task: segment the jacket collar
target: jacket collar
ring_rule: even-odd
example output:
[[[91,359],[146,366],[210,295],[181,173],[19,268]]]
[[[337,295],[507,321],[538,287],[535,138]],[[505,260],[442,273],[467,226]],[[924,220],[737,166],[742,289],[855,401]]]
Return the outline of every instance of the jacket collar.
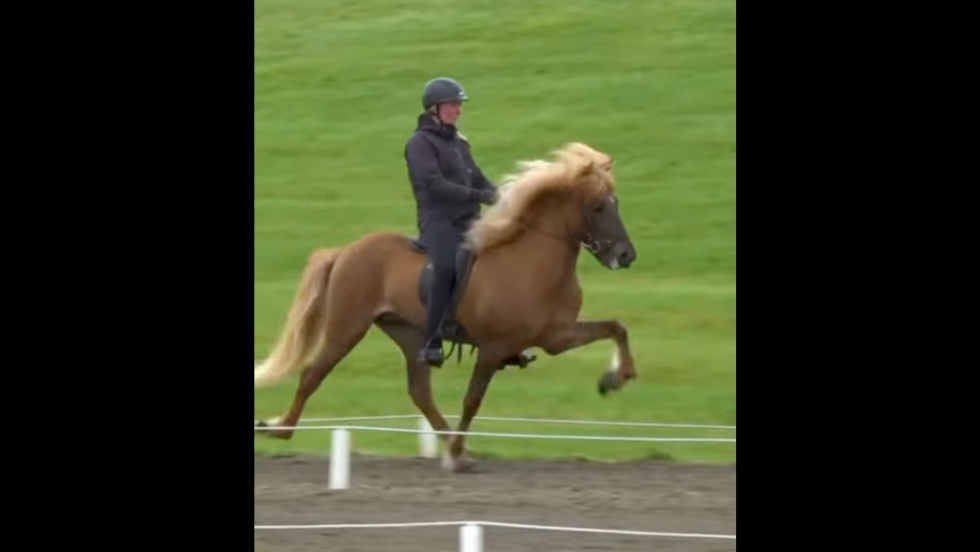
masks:
[[[444,124],[433,115],[428,113],[422,113],[417,120],[417,130],[426,131],[444,138],[450,139],[458,136],[457,126]]]

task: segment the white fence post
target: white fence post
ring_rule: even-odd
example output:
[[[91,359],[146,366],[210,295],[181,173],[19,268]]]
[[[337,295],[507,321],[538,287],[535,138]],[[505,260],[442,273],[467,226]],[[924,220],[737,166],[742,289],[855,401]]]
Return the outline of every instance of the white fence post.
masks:
[[[348,489],[350,478],[350,443],[351,439],[350,430],[346,429],[334,429],[332,432],[332,442],[330,456],[329,489]]]
[[[460,527],[460,541],[459,552],[483,552],[483,530],[481,525],[469,523],[465,524]]]
[[[420,432],[418,436],[420,455],[423,458],[434,458],[438,457],[438,437],[435,433],[426,416],[421,416],[419,423]]]

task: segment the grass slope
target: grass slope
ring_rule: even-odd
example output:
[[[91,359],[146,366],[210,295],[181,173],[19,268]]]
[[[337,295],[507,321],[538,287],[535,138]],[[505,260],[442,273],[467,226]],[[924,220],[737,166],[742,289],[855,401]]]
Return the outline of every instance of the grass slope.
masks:
[[[639,259],[629,271],[607,272],[586,254],[579,265],[586,296],[583,317],[618,318],[628,325],[640,378],[614,397],[599,398],[594,381],[608,361],[612,345],[602,342],[552,358],[540,358],[531,369],[501,372],[491,386],[480,414],[496,415],[736,424],[736,16],[734,0],[577,0],[474,0],[464,3],[445,0],[260,0],[255,3],[255,159],[254,354],[263,358],[276,339],[306,257],[315,247],[348,242],[367,232],[384,229],[414,234],[414,209],[401,151],[415,123],[422,86],[431,76],[448,75],[461,80],[471,97],[460,124],[485,172],[496,181],[520,159],[535,158],[570,140],[586,141],[616,157],[622,212],[638,251]],[[305,416],[346,416],[416,412],[406,392],[401,353],[375,329],[311,398]],[[651,456],[704,461],[734,461],[735,444],[639,443],[519,440],[478,437],[470,441],[477,453],[518,456],[574,455],[608,459]],[[735,432],[662,430],[629,431],[565,426],[533,426],[478,421],[474,430],[731,437]],[[472,359],[460,366],[450,362],[433,376],[437,403],[446,414],[459,413]],[[359,450],[410,454],[416,448],[414,435],[357,432],[353,442]],[[256,438],[256,452],[328,450],[329,434],[306,431],[287,444]],[[292,378],[275,389],[255,390],[255,416],[280,415],[296,389]]]

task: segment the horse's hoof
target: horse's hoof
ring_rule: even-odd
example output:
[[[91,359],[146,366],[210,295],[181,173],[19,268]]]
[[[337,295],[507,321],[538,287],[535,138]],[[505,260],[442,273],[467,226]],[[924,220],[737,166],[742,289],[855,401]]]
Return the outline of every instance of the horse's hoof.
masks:
[[[258,431],[261,429],[273,427],[279,425],[280,421],[280,417],[275,417],[264,420],[255,420],[255,428],[257,433],[272,434],[273,432],[268,430],[262,431]]]
[[[621,385],[621,381],[615,372],[605,372],[600,378],[598,384],[598,391],[601,396],[605,396],[611,391],[618,389]]]
[[[454,471],[457,473],[463,473],[471,471],[474,467],[476,463],[472,456],[465,452],[455,459],[455,467]]]
[[[470,471],[475,465],[475,461],[466,451],[457,457],[453,457],[450,453],[446,452],[442,458],[442,466],[443,470],[453,473],[464,473]]]
[[[276,428],[281,424],[281,419],[277,417],[266,420],[256,420],[254,434],[261,434],[268,438],[283,440],[290,440],[295,432],[290,428]]]
[[[444,471],[451,472],[456,472],[456,462],[454,458],[447,452],[442,455],[441,467]]]

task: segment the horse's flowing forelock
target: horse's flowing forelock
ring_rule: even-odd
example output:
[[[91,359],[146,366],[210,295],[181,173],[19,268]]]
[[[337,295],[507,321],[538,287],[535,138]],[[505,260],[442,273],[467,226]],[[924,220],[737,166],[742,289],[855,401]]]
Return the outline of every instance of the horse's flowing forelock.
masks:
[[[518,172],[505,176],[499,188],[500,194],[498,201],[481,216],[467,234],[467,242],[479,252],[506,243],[515,237],[521,230],[520,219],[531,207],[538,198],[552,191],[582,189],[589,195],[598,195],[610,192],[614,185],[611,169],[611,157],[584,144],[572,143],[552,153],[553,158],[517,162]],[[582,173],[592,164],[596,171],[586,176]]]

